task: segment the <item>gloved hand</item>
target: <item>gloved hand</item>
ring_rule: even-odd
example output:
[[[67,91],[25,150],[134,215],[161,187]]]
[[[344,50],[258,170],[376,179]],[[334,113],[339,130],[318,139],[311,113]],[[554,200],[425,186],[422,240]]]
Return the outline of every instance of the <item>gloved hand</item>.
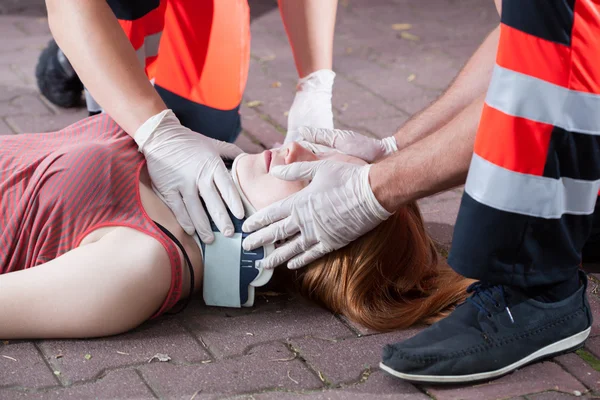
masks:
[[[326,146],[335,149],[349,155],[354,156],[370,163],[386,157],[392,154],[398,150],[395,138],[392,136],[382,139],[376,139],[351,131],[332,129],[326,129],[310,127],[300,127],[298,130],[299,140],[306,140],[307,142]]]
[[[379,204],[369,184],[369,175],[370,165],[359,165],[328,160],[312,162],[299,162],[284,166],[273,167],[270,173],[284,180],[313,180],[308,186],[299,192],[259,211],[246,220],[242,228],[246,233],[263,228],[244,239],[243,246],[245,250],[249,250],[295,236],[288,242],[274,250],[261,264],[266,268],[272,268],[288,260],[288,268],[297,269],[334,250],[341,248],[374,228],[392,215]]]
[[[322,128],[333,129],[333,117],[331,100],[335,74],[332,70],[323,69],[314,72],[299,80],[295,97],[288,116],[288,123],[287,132],[284,143],[286,144],[291,142],[300,140],[297,129],[302,126],[308,126]]]
[[[170,110],[165,110],[147,120],[135,133],[134,139],[147,160],[147,166],[155,191],[172,210],[183,229],[190,235],[196,231],[205,243],[211,243],[214,239],[210,224],[201,202],[201,196],[209,213],[219,230],[229,237],[234,233],[233,225],[225,207],[223,199],[236,218],[243,218],[244,211],[239,194],[221,158],[234,158],[242,152],[237,146],[201,135],[181,125],[174,113]]]

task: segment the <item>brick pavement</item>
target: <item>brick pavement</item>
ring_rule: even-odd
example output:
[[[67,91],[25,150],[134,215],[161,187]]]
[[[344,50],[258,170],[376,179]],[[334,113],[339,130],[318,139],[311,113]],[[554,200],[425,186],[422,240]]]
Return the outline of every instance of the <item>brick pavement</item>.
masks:
[[[475,399],[560,399],[580,396],[589,398],[600,392],[600,300],[596,292],[600,280],[594,277],[589,291],[597,320],[585,351],[524,368],[492,383],[459,387],[417,387],[387,376],[377,368],[382,345],[411,336],[420,329],[378,335],[288,293],[264,292],[253,309],[231,310],[208,308],[195,304],[183,313],[145,324],[135,331],[118,337],[90,340],[0,342],[0,399],[174,398],[195,399]],[[335,69],[337,73],[334,95],[336,126],[358,130],[368,135],[383,136],[393,133],[409,116],[436,98],[497,20],[491,0],[340,0],[335,46]],[[85,116],[85,110],[59,110],[38,95],[32,75],[39,52],[50,38],[42,0],[0,0],[0,135],[55,130]],[[296,78],[292,58],[274,0],[250,0],[253,15],[251,71],[242,111],[244,131],[237,143],[246,151],[257,152],[281,141]],[[444,247],[449,245],[461,191],[457,189],[420,202],[430,232]],[[408,35],[391,27],[399,23],[411,25]],[[169,355],[170,361],[148,361],[157,354]]]

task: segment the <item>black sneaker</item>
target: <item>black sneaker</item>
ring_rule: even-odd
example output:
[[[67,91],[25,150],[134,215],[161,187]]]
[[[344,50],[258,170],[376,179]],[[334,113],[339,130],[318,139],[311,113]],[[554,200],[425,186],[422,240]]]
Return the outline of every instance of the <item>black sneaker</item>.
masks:
[[[580,271],[582,285],[573,295],[559,302],[545,303],[529,298],[519,291],[500,285],[492,286],[477,282],[468,289],[473,294],[447,317],[426,329],[412,338],[400,343],[386,346],[383,351],[383,360],[380,366],[383,370],[395,376],[409,381],[435,383],[456,383],[486,380],[499,377],[534,361],[574,350],[581,347],[591,331],[592,317],[586,294],[587,276]]]
[[[81,106],[83,103],[82,99],[83,85],[79,78],[66,58],[54,40],[51,40],[40,55],[35,73],[38,87],[43,96],[47,98],[50,102],[60,107],[69,108]]]

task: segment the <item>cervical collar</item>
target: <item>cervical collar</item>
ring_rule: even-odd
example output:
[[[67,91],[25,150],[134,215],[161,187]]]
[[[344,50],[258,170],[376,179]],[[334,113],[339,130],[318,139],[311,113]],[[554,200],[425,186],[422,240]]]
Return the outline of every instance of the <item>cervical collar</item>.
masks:
[[[242,247],[242,241],[248,234],[242,232],[241,228],[244,221],[236,218],[229,212],[230,217],[233,223],[235,232],[232,237],[226,237],[218,229],[210,217],[211,227],[215,237],[214,243],[206,244],[200,241],[198,235],[194,235],[195,240],[202,250],[204,265],[203,295],[205,303],[210,306],[233,307],[250,307],[254,304],[255,287],[264,286],[270,279],[274,270],[264,270],[260,265],[260,261],[274,250],[274,245],[269,245],[250,251],[245,251]],[[256,211],[243,192],[240,185],[236,169],[239,159],[246,154],[241,154],[234,160],[231,170],[232,177],[240,195],[244,208],[246,217],[252,216]]]

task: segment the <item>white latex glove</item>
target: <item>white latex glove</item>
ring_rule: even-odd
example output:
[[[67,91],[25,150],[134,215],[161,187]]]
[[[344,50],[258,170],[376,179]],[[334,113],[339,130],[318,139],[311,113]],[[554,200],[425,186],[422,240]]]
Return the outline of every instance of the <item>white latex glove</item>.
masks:
[[[201,196],[209,213],[219,230],[227,236],[233,235],[234,229],[223,200],[236,218],[243,218],[244,211],[239,194],[221,158],[234,158],[242,152],[237,146],[201,135],[181,125],[174,113],[170,110],[166,110],[148,119],[136,132],[134,138],[147,161],[147,166],[152,182],[154,190],[172,210],[183,229],[190,235],[196,231],[204,242],[211,243],[214,239],[210,224],[200,199]]]
[[[295,236],[288,242],[274,250],[261,264],[266,268],[272,268],[289,260],[287,268],[296,269],[305,265],[336,249],[343,247],[374,228],[392,215],[380,205],[372,191],[369,182],[370,165],[359,165],[328,160],[312,162],[299,162],[284,166],[273,167],[270,173],[284,180],[313,180],[310,184],[298,193],[258,211],[246,220],[242,228],[245,232],[260,230],[248,236],[243,243],[244,250],[249,250]]]
[[[299,80],[296,88],[297,90],[293,103],[289,112],[287,132],[284,143],[286,144],[291,142],[300,140],[298,134],[298,128],[302,126],[308,126],[322,128],[333,129],[332,96],[332,91],[335,75],[333,71],[327,69],[323,69],[314,72]]]
[[[392,136],[382,139],[376,139],[351,131],[332,129],[326,129],[310,127],[300,127],[298,131],[299,140],[304,140],[310,143],[327,146],[341,152],[361,159],[367,162],[372,163],[388,156],[392,154],[398,150],[395,138]]]

